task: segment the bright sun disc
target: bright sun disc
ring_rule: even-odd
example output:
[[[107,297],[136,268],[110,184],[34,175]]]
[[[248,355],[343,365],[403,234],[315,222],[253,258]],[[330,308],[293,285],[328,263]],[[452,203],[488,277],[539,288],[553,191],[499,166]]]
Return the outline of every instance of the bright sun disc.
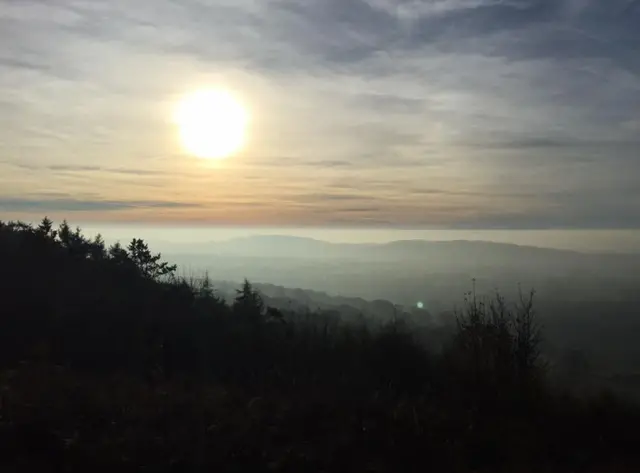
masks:
[[[229,93],[219,90],[201,90],[185,96],[178,104],[175,114],[175,121],[179,129],[179,133],[184,149],[195,156],[212,159],[222,159],[238,151],[244,145],[247,120],[247,114],[242,105]]]

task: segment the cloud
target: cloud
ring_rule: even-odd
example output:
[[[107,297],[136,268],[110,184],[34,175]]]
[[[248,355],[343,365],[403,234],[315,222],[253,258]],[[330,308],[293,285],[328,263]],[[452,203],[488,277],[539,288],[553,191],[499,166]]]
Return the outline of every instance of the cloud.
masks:
[[[379,207],[369,206],[365,206],[361,207],[349,207],[341,209],[341,212],[352,213],[374,213],[379,212],[380,208]]]
[[[24,188],[35,194],[57,188],[73,196],[90,190],[107,198],[93,210],[133,210],[139,202],[153,203],[158,192],[169,193],[176,201],[201,202],[201,218],[223,218],[222,201],[248,221],[286,218],[276,209],[287,209],[291,224],[314,220],[318,224],[354,219],[368,225],[375,221],[396,225],[440,222],[455,225],[522,227],[567,226],[639,226],[635,205],[640,187],[633,177],[640,173],[638,129],[640,98],[640,2],[625,0],[298,0],[154,0],[98,2],[93,0],[46,1],[25,0],[5,3],[0,13],[0,154],[13,164],[0,178],[0,185],[11,195]],[[230,87],[250,106],[252,120],[249,143],[241,154],[214,168],[187,158],[179,149],[169,118],[173,101],[183,91],[207,85]],[[61,199],[57,204],[71,211],[75,204]],[[36,205],[28,199],[12,208]]]
[[[56,173],[106,173],[130,175],[149,176],[156,176],[166,174],[158,170],[146,169],[124,168],[113,168],[96,165],[68,164],[57,164],[47,165],[30,162],[0,161],[0,164],[4,164],[15,168],[33,171],[40,171]]]
[[[43,168],[47,170],[57,172],[95,172],[119,174],[145,176],[155,176],[165,174],[160,171],[145,169],[112,168],[106,167],[87,165],[52,165]]]
[[[297,201],[304,202],[324,202],[322,203],[340,201],[363,200],[363,195],[358,195],[342,193],[320,193],[318,194],[303,194],[297,195],[293,198]]]
[[[7,212],[48,212],[52,211],[57,212],[64,211],[68,212],[85,211],[106,211],[123,210],[145,208],[168,209],[190,208],[199,207],[199,204],[162,201],[128,201],[106,200],[82,200],[70,198],[52,198],[48,199],[32,198],[2,197],[0,200],[0,209]]]
[[[52,165],[44,168],[44,169],[52,171],[81,171],[79,172],[85,171],[89,172],[96,171],[100,171],[104,169],[100,166],[84,165]],[[41,167],[37,169],[42,169]]]

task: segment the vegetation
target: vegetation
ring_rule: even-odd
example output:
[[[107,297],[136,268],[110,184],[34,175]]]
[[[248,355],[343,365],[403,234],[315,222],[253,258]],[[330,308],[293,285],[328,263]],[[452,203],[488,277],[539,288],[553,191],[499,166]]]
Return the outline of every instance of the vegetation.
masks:
[[[230,305],[217,295],[209,280],[188,281],[175,275],[176,268],[151,252],[144,241],[135,239],[126,248],[118,244],[107,248],[101,237],[90,240],[64,222],[56,231],[46,218],[37,228],[23,223],[0,223],[0,260],[2,273],[0,327],[0,468],[4,471],[247,471],[428,471],[429,467],[442,471],[639,471],[640,453],[635,446],[640,410],[607,394],[586,400],[552,391],[547,381],[531,294],[512,307],[499,295],[487,303],[470,294],[458,319],[457,332],[441,352],[420,343],[403,320],[394,320],[377,327],[358,322],[346,322],[327,313],[304,314],[270,308],[247,280]]]

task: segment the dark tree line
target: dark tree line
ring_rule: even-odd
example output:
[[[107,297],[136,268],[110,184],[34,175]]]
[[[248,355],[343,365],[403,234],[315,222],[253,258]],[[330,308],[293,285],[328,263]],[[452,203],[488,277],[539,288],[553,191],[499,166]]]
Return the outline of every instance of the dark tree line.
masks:
[[[100,235],[90,240],[64,222],[57,229],[46,217],[37,227],[19,222],[0,223],[0,270],[2,274],[0,316],[0,461],[3,471],[26,471],[40,461],[57,471],[141,470],[154,471],[348,471],[423,471],[429,467],[447,471],[601,471],[639,465],[633,432],[640,417],[636,408],[608,396],[592,400],[572,398],[553,392],[547,385],[532,294],[511,305],[498,295],[491,301],[480,301],[472,293],[458,319],[457,332],[440,353],[418,342],[406,321],[394,320],[377,327],[345,321],[325,313],[303,314],[269,308],[248,280],[243,282],[231,304],[219,297],[208,278],[192,282],[176,276],[176,269],[139,239],[107,247]]]

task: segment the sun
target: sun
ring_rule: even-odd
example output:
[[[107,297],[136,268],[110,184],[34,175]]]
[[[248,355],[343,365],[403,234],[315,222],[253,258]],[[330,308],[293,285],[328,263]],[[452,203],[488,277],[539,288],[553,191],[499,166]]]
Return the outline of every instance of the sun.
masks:
[[[223,159],[237,152],[244,145],[248,118],[246,110],[238,100],[228,92],[223,90],[207,89],[194,92],[186,95],[179,101],[175,111],[174,120],[178,128],[182,145],[187,152],[201,158],[212,159]]]

